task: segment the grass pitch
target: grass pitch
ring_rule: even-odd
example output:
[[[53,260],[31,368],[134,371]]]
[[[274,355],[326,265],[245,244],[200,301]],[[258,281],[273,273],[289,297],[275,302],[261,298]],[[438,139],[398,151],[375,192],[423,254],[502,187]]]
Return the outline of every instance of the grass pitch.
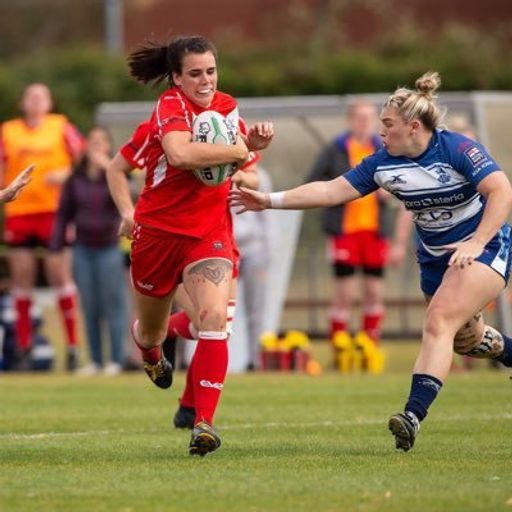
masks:
[[[60,511],[86,512],[205,511],[209,512],[250,511],[487,511],[512,510],[511,403],[512,384],[505,373],[486,370],[451,375],[423,427],[412,451],[405,454],[394,450],[394,441],[386,426],[388,415],[401,409],[409,389],[409,358],[401,369],[391,353],[394,364],[383,376],[325,374],[319,377],[278,374],[229,376],[216,422],[224,444],[218,451],[203,458],[190,458],[187,451],[190,432],[175,431],[170,424],[184,380],[179,374],[174,387],[167,391],[155,389],[143,375],[128,375],[117,378],[80,379],[61,374],[35,376],[27,375],[0,376],[0,512]],[[410,347],[395,346],[396,353],[412,354]]]

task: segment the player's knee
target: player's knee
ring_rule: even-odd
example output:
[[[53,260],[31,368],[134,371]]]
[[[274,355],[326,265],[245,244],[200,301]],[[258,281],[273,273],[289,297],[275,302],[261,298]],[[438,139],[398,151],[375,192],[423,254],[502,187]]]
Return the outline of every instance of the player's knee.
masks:
[[[468,335],[464,336],[463,333],[457,333],[457,335],[454,339],[454,351],[459,354],[466,355],[477,358],[495,358],[502,354],[504,346],[503,336],[497,330],[490,326],[485,326],[482,333],[478,335]]]
[[[199,315],[199,330],[216,331],[221,331],[225,330],[226,326],[226,307],[222,305],[217,305],[202,309],[200,312]]]
[[[425,316],[424,325],[424,331],[434,337],[437,337],[452,332],[454,336],[457,329],[457,326],[453,318],[442,305],[437,305],[431,303],[428,308]]]

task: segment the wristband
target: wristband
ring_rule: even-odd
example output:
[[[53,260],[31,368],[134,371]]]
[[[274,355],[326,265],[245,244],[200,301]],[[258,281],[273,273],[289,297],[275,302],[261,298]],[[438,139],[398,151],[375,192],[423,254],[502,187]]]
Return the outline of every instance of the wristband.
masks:
[[[269,196],[270,203],[270,207],[274,209],[282,209],[284,206],[284,197],[285,193],[284,191],[282,192],[278,192],[270,193]]]

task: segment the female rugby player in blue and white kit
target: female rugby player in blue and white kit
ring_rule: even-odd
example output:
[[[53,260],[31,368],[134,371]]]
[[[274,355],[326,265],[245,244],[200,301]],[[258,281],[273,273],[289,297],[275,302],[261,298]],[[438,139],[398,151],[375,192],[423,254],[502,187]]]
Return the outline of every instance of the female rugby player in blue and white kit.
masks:
[[[475,357],[496,359],[508,367],[512,367],[512,340],[483,322],[482,309],[502,291],[508,281],[511,255],[510,226],[506,223],[512,204],[512,188],[506,176],[482,145],[464,136],[438,128],[443,116],[436,104],[434,93],[441,83],[438,73],[427,73],[416,81],[416,90],[399,88],[388,98],[381,113],[383,148],[341,177],[328,182],[313,182],[287,191],[267,194],[244,189],[231,191],[231,204],[242,207],[241,211],[270,208],[301,209],[331,206],[347,202],[372,192],[381,187],[392,193],[413,213],[417,234],[417,251],[421,277],[421,287],[428,303],[424,324],[421,348],[413,370],[411,391],[403,413],[392,415],[388,425],[396,440],[396,447],[405,451],[412,448],[420,426],[449,372],[453,351]]]

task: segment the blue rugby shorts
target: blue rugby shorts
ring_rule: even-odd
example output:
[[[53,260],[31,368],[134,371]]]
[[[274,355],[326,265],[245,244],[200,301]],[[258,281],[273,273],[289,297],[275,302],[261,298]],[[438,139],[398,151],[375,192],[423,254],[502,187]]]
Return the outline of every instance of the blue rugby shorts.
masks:
[[[476,260],[488,266],[502,276],[507,285],[510,275],[510,268],[512,263],[511,226],[505,223],[485,247],[483,252]],[[421,289],[426,295],[433,296],[439,286],[448,267],[448,263],[452,253],[450,252],[438,257],[434,256],[427,252],[424,248],[420,247],[417,252],[420,269],[420,283]]]

